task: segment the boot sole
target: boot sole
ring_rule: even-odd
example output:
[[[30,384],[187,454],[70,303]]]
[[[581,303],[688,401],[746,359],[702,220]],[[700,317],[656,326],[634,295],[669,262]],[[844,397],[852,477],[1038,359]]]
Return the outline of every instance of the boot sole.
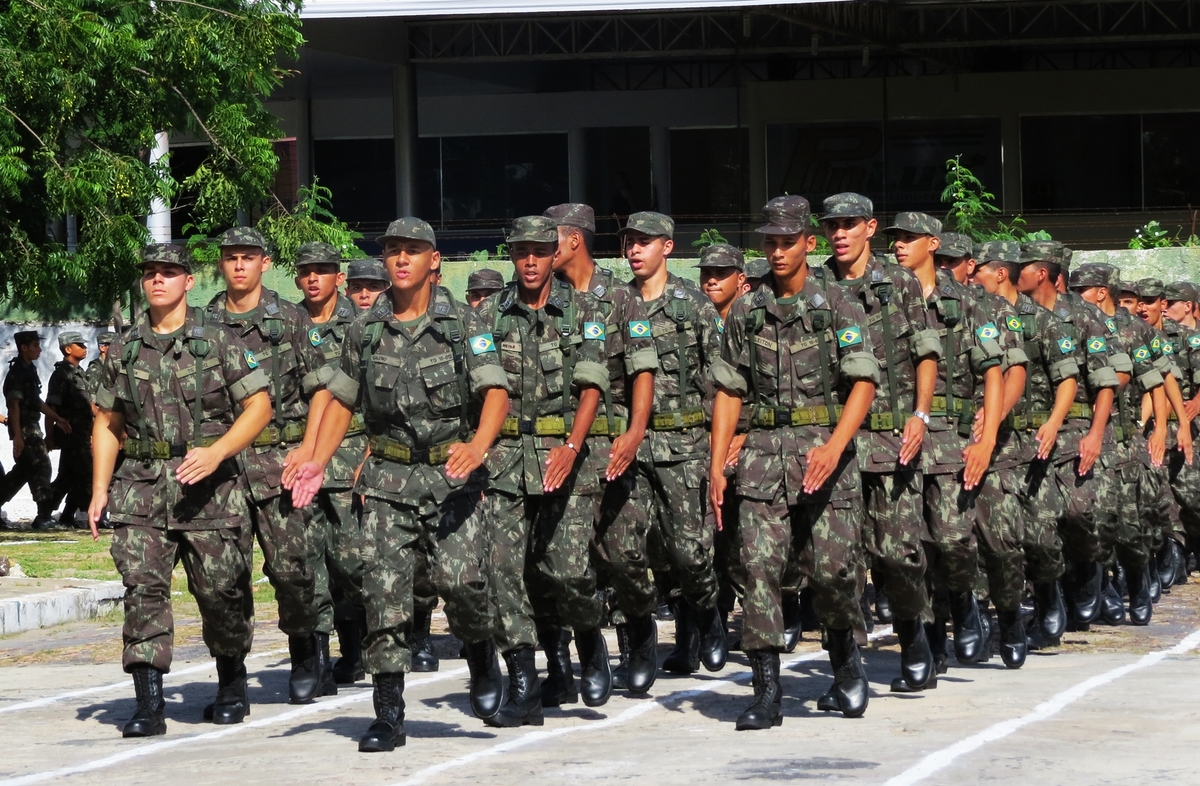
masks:
[[[358,748],[359,752],[369,753],[390,752],[394,751],[398,747],[404,747],[406,744],[406,737],[402,737],[397,740],[392,741],[390,744],[386,743],[367,743],[360,741]]]
[[[890,692],[895,693],[918,693],[937,688],[937,679],[935,675],[923,686],[913,687],[901,677],[894,678],[890,686]]]
[[[484,719],[486,724],[495,728],[518,728],[526,725],[535,726],[544,726],[544,716],[539,716],[533,717],[529,717],[513,719],[502,718],[498,716],[494,716],[490,718]]]
[[[165,721],[161,727],[157,727],[144,731],[122,731],[123,738],[141,738],[165,735],[166,731]]]
[[[782,715],[772,719],[770,725],[755,724],[738,722],[735,726],[735,731],[758,730],[759,731],[781,726],[783,721]]]

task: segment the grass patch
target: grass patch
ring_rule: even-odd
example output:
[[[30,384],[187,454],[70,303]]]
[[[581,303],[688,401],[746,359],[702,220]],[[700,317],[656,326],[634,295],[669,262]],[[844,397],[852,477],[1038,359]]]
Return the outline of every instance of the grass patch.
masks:
[[[90,533],[67,531],[47,533],[31,533],[27,532],[7,533],[0,537],[0,554],[8,557],[10,562],[19,564],[26,575],[31,578],[79,578],[105,580],[120,579],[109,551],[111,532],[103,532],[98,542],[93,542]],[[8,545],[14,541],[22,545]],[[33,539],[38,543],[27,543]]]

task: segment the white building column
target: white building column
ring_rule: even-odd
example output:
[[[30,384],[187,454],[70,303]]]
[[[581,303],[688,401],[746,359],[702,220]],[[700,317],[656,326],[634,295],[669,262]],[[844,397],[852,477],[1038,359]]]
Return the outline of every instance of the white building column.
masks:
[[[156,197],[151,202],[150,209],[146,223],[152,242],[166,243],[172,240],[171,216],[168,206],[160,199]],[[169,136],[167,132],[160,132],[155,135],[155,143],[150,152],[150,161],[152,165],[161,160],[169,152]]]

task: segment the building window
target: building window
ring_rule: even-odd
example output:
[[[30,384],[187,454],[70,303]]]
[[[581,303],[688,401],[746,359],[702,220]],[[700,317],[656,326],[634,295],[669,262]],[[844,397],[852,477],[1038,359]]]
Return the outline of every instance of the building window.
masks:
[[[670,136],[671,213],[678,223],[700,223],[735,220],[749,211],[748,162],[748,129],[726,128],[671,129]]]
[[[585,128],[586,180],[584,190],[587,202],[595,210],[597,226],[596,250],[601,253],[619,254],[620,250],[617,233],[631,213],[654,209],[653,199],[650,131],[648,127]]]
[[[1144,192],[1146,208],[1175,208],[1200,206],[1200,113],[1148,114],[1142,116],[1142,147],[1144,166]]]
[[[332,211],[337,217],[351,225],[385,225],[396,217],[395,154],[393,139],[366,139],[320,140],[313,141],[313,169],[320,184],[331,190]]]
[[[1021,119],[1021,157],[1023,210],[1030,211],[1109,209],[1136,209],[1142,206],[1139,142],[1139,117],[1135,115],[1026,117]]]

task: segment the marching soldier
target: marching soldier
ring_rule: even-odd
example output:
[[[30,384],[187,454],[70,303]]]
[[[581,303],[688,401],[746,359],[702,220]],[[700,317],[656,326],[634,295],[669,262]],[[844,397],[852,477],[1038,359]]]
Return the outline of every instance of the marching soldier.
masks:
[[[1196,419],[1200,412],[1200,322],[1197,318],[1197,292],[1194,283],[1179,282],[1164,287],[1164,295],[1168,306],[1164,315],[1178,327],[1173,340],[1178,365],[1182,373],[1180,383],[1187,413],[1192,422],[1193,442],[1196,435]],[[1181,520],[1193,551],[1200,546],[1200,463],[1184,461],[1183,451],[1178,450],[1171,453],[1172,488],[1180,504]],[[1187,560],[1185,555],[1180,561],[1176,584],[1186,580]]]
[[[381,293],[387,290],[390,286],[387,270],[378,258],[352,260],[347,266],[345,294],[360,312],[370,308]]]
[[[53,511],[65,497],[66,504],[59,519],[59,527],[72,527],[76,510],[87,510],[90,495],[92,467],[91,438],[93,419],[90,387],[84,371],[79,365],[89,352],[82,336],[78,331],[66,331],[59,334],[58,341],[64,359],[58,362],[48,384],[46,404],[72,425],[69,433],[54,428],[54,444],[60,451],[58,475],[51,486],[51,496],[46,506]]]
[[[162,678],[172,664],[173,630],[171,581],[174,565],[181,561],[202,616],[204,639],[217,664],[218,692],[210,720],[218,724],[239,724],[249,712],[244,659],[253,642],[245,577],[251,569],[240,543],[249,527],[236,457],[270,421],[271,409],[264,372],[250,367],[246,346],[187,307],[187,293],[194,285],[190,259],[183,248],[159,243],[142,251],[142,287],[149,307],[103,362],[96,397],[98,412],[93,434],[94,466],[89,520],[94,540],[98,538],[98,524],[106,508],[114,525],[111,552],[126,587],[122,666],[133,676],[138,709],[121,731],[126,738],[165,734]],[[118,464],[118,450],[124,440],[124,458]]]
[[[97,333],[97,347],[98,357],[89,363],[85,372],[85,376],[87,383],[89,400],[93,402],[93,414],[95,413],[94,404],[94,394],[99,382],[103,366],[109,347],[118,336],[115,331],[104,330]]]

